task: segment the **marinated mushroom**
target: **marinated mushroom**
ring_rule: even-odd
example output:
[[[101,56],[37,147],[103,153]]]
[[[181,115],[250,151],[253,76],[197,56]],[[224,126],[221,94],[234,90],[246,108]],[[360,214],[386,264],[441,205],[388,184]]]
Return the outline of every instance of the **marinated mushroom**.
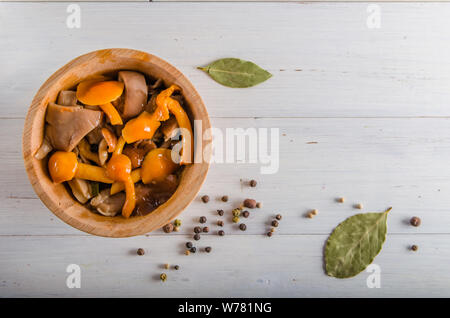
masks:
[[[101,214],[105,216],[111,216],[109,217],[115,216],[120,213],[121,209],[125,202],[125,194],[122,192],[114,195],[110,195],[108,189],[104,189],[106,190],[101,191],[97,196],[91,199],[90,204]]]
[[[54,149],[65,151],[72,151],[75,146],[92,130],[99,125],[102,115],[100,111],[87,110],[80,106],[61,106],[50,102],[47,108],[46,118],[47,126],[46,133],[49,140]]]
[[[144,76],[140,73],[132,71],[120,71],[118,74],[118,80],[124,83],[125,89],[122,97],[121,98],[121,104],[118,106],[121,111],[122,117],[126,119],[134,117],[138,115],[142,112],[144,106],[147,102],[148,92],[146,81]]]
[[[147,79],[143,74],[132,71],[120,71],[115,78],[101,76],[78,83],[76,91],[64,90],[59,93],[57,100],[60,104],[50,103],[47,107],[45,131],[42,145],[34,156],[39,159],[44,159],[48,156],[48,172],[54,183],[67,183],[75,199],[95,212],[105,216],[115,216],[119,214],[126,218],[149,213],[168,200],[176,190],[184,165],[189,164],[193,154],[190,142],[192,131],[189,118],[183,107],[183,99],[178,86],[165,87],[161,78],[147,86]],[[181,141],[172,140],[180,130]],[[181,158],[179,163],[171,158]],[[151,97],[147,104],[148,95]]]

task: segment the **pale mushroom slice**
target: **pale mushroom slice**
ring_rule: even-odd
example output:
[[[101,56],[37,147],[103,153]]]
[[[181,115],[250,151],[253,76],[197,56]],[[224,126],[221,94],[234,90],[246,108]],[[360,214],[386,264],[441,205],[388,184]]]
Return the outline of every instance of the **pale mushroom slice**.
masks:
[[[126,196],[124,192],[117,193],[111,196],[110,193],[110,189],[106,189],[101,191],[97,196],[91,199],[90,204],[101,214],[105,216],[115,216],[120,213],[125,202]]]
[[[118,80],[124,83],[125,87],[123,94],[120,98],[120,104],[118,106],[122,114],[122,117],[126,119],[134,117],[138,115],[142,112],[144,106],[147,102],[148,95],[148,91],[146,81],[144,76],[140,73],[132,71],[120,71],[118,74]]]
[[[68,183],[71,189],[73,194],[78,201],[83,204],[87,202],[92,197],[92,193],[90,185],[88,181],[81,179],[75,178],[73,179],[68,181]]]
[[[79,143],[82,138],[92,130],[99,125],[102,115],[100,111],[89,110],[79,106],[62,106],[50,102],[47,108],[46,119],[48,125],[46,131],[48,139],[55,149],[70,152]]]
[[[69,91],[65,90],[67,91],[62,91],[60,92],[57,100],[57,104],[64,106],[76,106],[78,101],[76,96],[76,92],[74,91]]]
[[[161,130],[164,136],[164,141],[167,141],[171,139],[177,135],[178,129],[179,127],[176,118],[173,116],[170,117],[170,118],[161,125]]]

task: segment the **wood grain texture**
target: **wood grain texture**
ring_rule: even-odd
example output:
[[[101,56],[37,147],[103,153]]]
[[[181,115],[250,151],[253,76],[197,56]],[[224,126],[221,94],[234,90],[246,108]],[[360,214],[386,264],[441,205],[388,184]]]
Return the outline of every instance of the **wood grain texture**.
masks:
[[[147,297],[180,296],[305,296],[365,297],[410,296],[450,296],[450,278],[448,272],[450,233],[449,229],[450,151],[448,88],[450,83],[449,4],[439,3],[415,4],[383,3],[381,29],[366,28],[367,4],[329,3],[312,4],[152,3],[112,4],[82,3],[82,29],[66,29],[66,3],[42,4],[0,3],[0,88],[0,150],[0,201],[0,296],[115,296],[124,295]],[[161,56],[181,70],[196,86],[204,100],[215,127],[280,127],[280,171],[273,175],[260,175],[260,166],[247,164],[213,164],[200,194],[209,194],[212,198],[208,206],[196,199],[182,215],[182,231],[169,236],[160,231],[151,232],[150,236],[116,240],[91,237],[64,224],[45,208],[28,182],[21,157],[20,140],[26,109],[38,88],[48,76],[73,57],[100,48],[116,46],[136,48]],[[382,270],[380,290],[366,288],[367,272],[349,280],[337,280],[326,276],[323,271],[322,249],[331,230],[345,218],[360,211],[352,208],[353,203],[364,203],[364,211],[381,211],[393,205],[388,221],[388,236],[383,250],[375,260]],[[275,75],[260,86],[244,90],[226,89],[194,68],[225,56],[235,56],[254,61]],[[263,209],[252,211],[246,232],[238,231],[229,221],[231,208],[248,196],[263,202]],[[184,242],[190,238],[200,215],[207,216],[210,233],[201,237],[198,247],[213,246],[213,254],[181,255]],[[72,262],[82,266],[82,289],[66,289],[66,266]],[[226,237],[218,238],[215,225],[217,208],[226,209]],[[183,270],[168,272],[169,280],[164,285],[157,280],[163,263],[179,264]],[[264,235],[275,212],[284,216],[275,236],[268,240]],[[422,225],[417,229],[407,224],[413,214],[422,217]],[[319,214],[312,220],[303,217],[310,208],[318,208]],[[249,188],[239,181],[257,179],[257,188]],[[149,252],[140,259],[134,252],[141,246]],[[228,205],[216,200],[224,193],[231,197]],[[176,5],[176,24],[169,23],[167,17],[174,14]],[[338,195],[346,198],[344,205],[333,202]],[[413,253],[407,249],[412,244],[417,244],[420,251]],[[119,15],[123,23],[115,23]]]

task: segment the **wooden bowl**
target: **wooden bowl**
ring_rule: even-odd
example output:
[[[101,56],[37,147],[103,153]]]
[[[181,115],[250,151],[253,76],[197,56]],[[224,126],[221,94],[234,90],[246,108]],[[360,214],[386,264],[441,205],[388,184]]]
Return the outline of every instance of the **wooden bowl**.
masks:
[[[96,235],[110,237],[126,237],[144,234],[161,227],[168,223],[183,211],[195,197],[205,179],[209,166],[208,159],[185,167],[177,190],[168,201],[146,216],[138,216],[127,219],[120,216],[114,217],[107,217],[94,213],[74,199],[65,186],[61,184],[54,184],[49,177],[47,170],[47,161],[34,159],[34,155],[42,143],[46,108],[49,102],[54,102],[61,90],[70,89],[80,82],[90,77],[102,74],[115,72],[119,70],[135,70],[154,78],[161,78],[166,85],[175,84],[181,87],[187,105],[186,109],[192,122],[201,119],[203,131],[210,128],[210,122],[205,105],[195,88],[187,78],[173,66],[158,57],[144,52],[128,49],[106,49],[89,53],[76,58],[55,72],[40,88],[33,100],[26,118],[23,135],[23,155],[28,176],[35,191],[45,205],[58,217],[70,225],[82,231]],[[203,150],[209,142],[205,142],[201,136],[196,141],[195,156],[201,158]]]

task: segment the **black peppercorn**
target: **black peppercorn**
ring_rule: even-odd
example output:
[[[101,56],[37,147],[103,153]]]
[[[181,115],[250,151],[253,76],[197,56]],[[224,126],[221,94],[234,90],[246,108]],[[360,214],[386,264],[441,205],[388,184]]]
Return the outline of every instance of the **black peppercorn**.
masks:
[[[140,248],[137,250],[137,254],[141,256],[145,254],[145,253],[144,249]]]
[[[282,215],[281,214],[277,214],[275,218],[278,220],[281,220],[282,219]]]
[[[175,265],[174,268],[175,270],[179,270],[180,266],[179,268],[179,265]]]
[[[200,240],[200,234],[196,233],[198,234],[195,234],[193,238],[195,238],[193,239],[197,241]]]
[[[218,233],[219,236],[224,236],[225,234],[226,233],[222,230],[219,230]]]
[[[267,232],[267,236],[270,237],[273,235],[273,232],[269,232],[271,231]]]
[[[410,224],[413,226],[417,227],[420,226],[421,222],[421,219],[418,217],[412,217],[410,220]]]
[[[212,249],[211,247],[205,247],[205,252],[210,253]]]
[[[224,224],[224,222],[220,220],[218,221],[217,222],[218,227],[219,226],[223,226]]]
[[[224,202],[227,202],[229,198],[227,195],[223,195],[225,196],[222,196],[221,200]]]
[[[278,221],[274,220],[272,222],[272,226],[274,227],[278,227],[279,224]]]
[[[206,223],[207,219],[205,216],[201,216],[199,219],[199,222],[203,224],[204,223]]]
[[[203,231],[204,233],[208,233],[209,232],[209,228],[207,227],[203,227]]]
[[[239,225],[240,230],[245,231],[247,229],[246,224],[242,223]]]
[[[193,246],[192,242],[187,242],[186,245],[187,248],[191,248]]]
[[[196,247],[192,247],[190,250],[191,253],[196,253]]]
[[[217,210],[219,216],[223,216],[224,215],[224,211],[222,210]]]
[[[412,251],[417,251],[418,250],[418,246],[416,245],[412,245],[411,248]]]
[[[207,195],[203,195],[201,199],[202,199],[203,203],[208,203],[209,201],[209,196]]]
[[[194,228],[194,232],[196,233],[200,233],[202,231],[201,227],[197,226]]]
[[[248,218],[250,214],[249,211],[243,211],[242,214],[244,218]]]
[[[251,187],[256,187],[257,184],[256,180],[251,180],[249,184],[250,184]]]

